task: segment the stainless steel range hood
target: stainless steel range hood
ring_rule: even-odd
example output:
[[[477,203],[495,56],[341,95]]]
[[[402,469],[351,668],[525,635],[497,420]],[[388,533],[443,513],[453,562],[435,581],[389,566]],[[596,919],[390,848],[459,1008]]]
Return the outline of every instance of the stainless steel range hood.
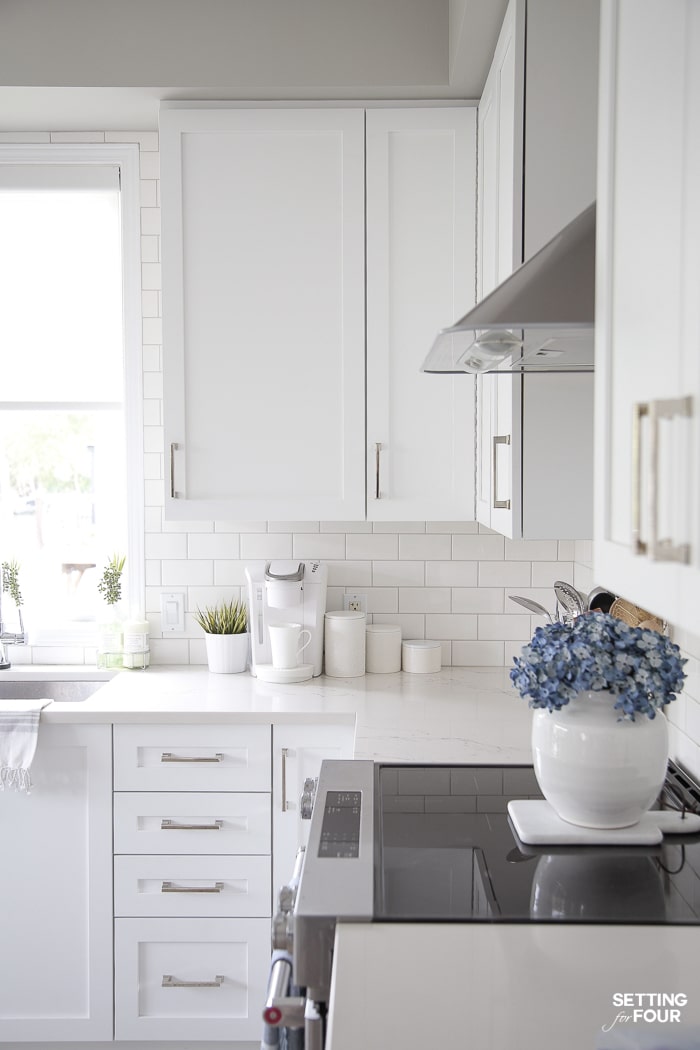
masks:
[[[583,212],[460,320],[439,333],[420,370],[429,373],[473,373],[506,372],[518,374],[536,372],[589,372],[593,370],[593,336],[595,297],[595,230],[596,208],[595,202]]]

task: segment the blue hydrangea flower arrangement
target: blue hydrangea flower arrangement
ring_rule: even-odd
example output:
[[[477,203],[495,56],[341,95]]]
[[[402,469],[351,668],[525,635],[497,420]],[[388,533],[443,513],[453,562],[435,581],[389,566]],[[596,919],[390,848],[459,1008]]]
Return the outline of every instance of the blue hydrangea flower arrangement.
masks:
[[[685,675],[679,647],[666,636],[651,630],[629,626],[621,620],[604,613],[591,613],[579,616],[570,624],[558,622],[537,628],[529,644],[523,647],[510,672],[510,678],[522,697],[530,697],[530,707],[559,710],[583,690],[609,690],[621,717],[633,721],[638,713],[653,719],[657,711],[675,699],[675,694],[682,690]]]

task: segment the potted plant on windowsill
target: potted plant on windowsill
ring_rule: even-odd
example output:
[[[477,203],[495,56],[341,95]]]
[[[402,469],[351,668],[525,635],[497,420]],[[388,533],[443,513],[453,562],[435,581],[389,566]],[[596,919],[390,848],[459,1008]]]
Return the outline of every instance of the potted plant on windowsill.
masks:
[[[125,556],[115,553],[109,561],[97,586],[99,593],[103,596],[107,608],[98,614],[97,631],[97,667],[103,669],[117,669],[123,667],[123,627],[119,604],[122,594],[122,584],[121,579],[125,564]]]
[[[194,618],[205,633],[208,665],[210,671],[216,673],[239,673],[245,671],[248,663],[248,617],[247,608],[244,602],[232,599],[201,610],[197,608]]]

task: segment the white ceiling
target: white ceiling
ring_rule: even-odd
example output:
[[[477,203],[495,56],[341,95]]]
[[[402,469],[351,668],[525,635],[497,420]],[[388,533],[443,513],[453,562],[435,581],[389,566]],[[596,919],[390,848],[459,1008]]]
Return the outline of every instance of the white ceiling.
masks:
[[[0,131],[119,129],[155,129],[161,99],[220,99],[224,100],[478,98],[488,70],[507,0],[117,0],[4,0],[0,6]]]

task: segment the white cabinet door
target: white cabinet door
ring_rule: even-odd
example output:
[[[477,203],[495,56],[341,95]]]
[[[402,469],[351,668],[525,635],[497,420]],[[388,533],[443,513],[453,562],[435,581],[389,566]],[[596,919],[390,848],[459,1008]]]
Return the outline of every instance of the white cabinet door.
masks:
[[[697,592],[700,562],[698,523],[698,411],[700,342],[698,241],[700,234],[700,158],[697,129],[700,118],[700,79],[696,61],[700,45],[700,12],[696,4],[680,2],[670,6],[658,0],[639,3],[623,1],[606,5],[603,29],[601,158],[599,186],[596,345],[597,450],[597,497],[595,574],[598,581],[660,616],[697,632]],[[648,93],[649,68],[664,86],[661,93]],[[649,147],[648,128],[654,128],[654,148]]]
[[[29,795],[8,790],[0,795],[0,836],[2,855],[0,866],[0,1042],[5,1045],[28,1041],[68,1043],[112,1039],[111,726],[40,725],[38,746],[31,770],[33,788]]]
[[[160,120],[162,208],[165,444],[170,465],[164,512],[168,518],[261,520],[356,519],[364,517],[364,386],[364,113],[362,109],[183,108],[163,108]]]
[[[525,4],[510,0],[479,107],[478,166],[478,299],[483,299],[522,262],[523,129],[525,38]],[[477,518],[480,523],[509,536],[517,535],[521,516],[520,464],[521,460],[521,379],[517,376],[477,376],[478,425],[477,430]]]
[[[474,468],[467,450],[474,444],[474,381],[470,376],[430,376],[418,370],[438,330],[466,312],[474,300],[474,255],[476,135],[476,109],[435,107],[367,110],[367,516],[371,520],[473,520]]]
[[[352,759],[354,739],[354,726],[347,724],[318,725],[280,724],[273,727],[273,886],[273,912],[276,908],[278,890],[292,877],[297,850],[307,844],[310,820],[301,818],[300,802],[306,778],[317,778],[323,759]]]
[[[591,42],[597,35],[597,12],[595,3],[569,0],[556,6],[539,1],[510,0],[479,107],[478,234],[478,294],[480,300],[595,198],[595,109],[596,64]],[[493,374],[477,379],[477,521],[511,538],[589,538],[592,533],[593,384],[591,375],[515,376]],[[578,116],[562,129],[557,123],[560,112],[572,104]],[[547,62],[533,60],[543,49],[551,51]],[[590,87],[582,96],[581,83]]]

